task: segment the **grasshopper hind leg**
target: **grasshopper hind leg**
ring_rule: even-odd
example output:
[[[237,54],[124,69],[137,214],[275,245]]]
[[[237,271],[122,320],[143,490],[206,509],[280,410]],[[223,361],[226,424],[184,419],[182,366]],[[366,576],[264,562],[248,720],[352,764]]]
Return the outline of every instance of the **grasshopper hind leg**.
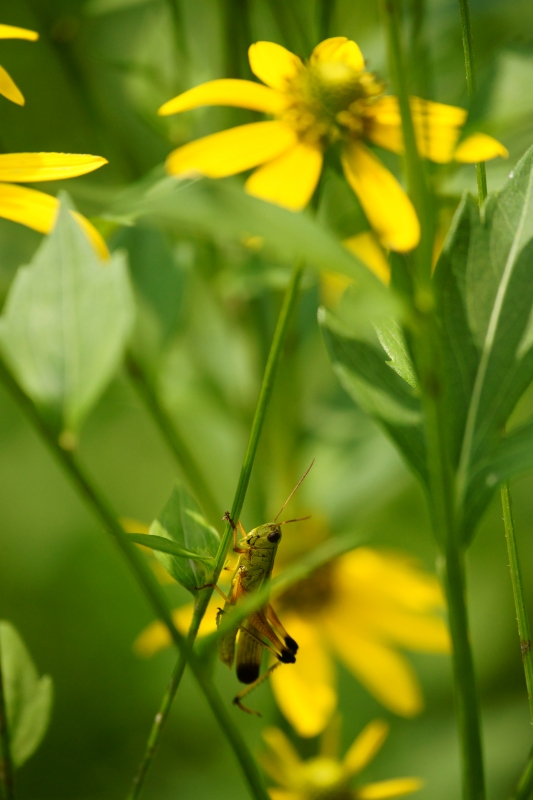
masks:
[[[237,694],[233,700],[233,703],[246,713],[261,717],[262,716],[260,712],[249,708],[242,703],[243,698],[245,697],[259,685],[268,678],[273,671],[279,666],[279,663],[274,664],[259,677],[251,683],[245,687],[242,691]]]

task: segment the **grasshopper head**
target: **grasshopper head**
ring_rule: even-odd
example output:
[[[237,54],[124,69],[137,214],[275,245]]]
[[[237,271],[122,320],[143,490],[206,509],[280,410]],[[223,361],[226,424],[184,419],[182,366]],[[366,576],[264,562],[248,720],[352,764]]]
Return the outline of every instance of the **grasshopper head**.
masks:
[[[278,523],[266,523],[252,530],[246,537],[247,543],[255,547],[264,548],[269,548],[273,549],[277,548],[282,536],[280,526]]]

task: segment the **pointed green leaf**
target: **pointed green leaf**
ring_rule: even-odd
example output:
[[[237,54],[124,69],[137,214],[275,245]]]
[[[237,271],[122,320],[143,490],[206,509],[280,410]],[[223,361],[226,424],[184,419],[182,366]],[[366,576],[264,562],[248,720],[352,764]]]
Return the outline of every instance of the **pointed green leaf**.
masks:
[[[0,621],[0,662],[2,671],[10,744],[11,757],[15,767],[21,766],[36,750],[45,734],[50,718],[53,694],[52,679],[48,676],[39,676],[28,651],[15,628],[8,621]]]
[[[126,533],[125,536],[133,542],[149,548],[155,551],[172,555],[181,558],[190,559],[209,564],[214,565],[214,557],[203,555],[180,547],[170,539],[153,534],[131,533]]]
[[[71,216],[66,203],[62,202],[57,223],[52,233],[44,239],[31,264],[19,269],[9,293],[0,323],[0,345],[22,387],[60,429],[77,430],[116,370],[132,328],[134,311],[133,299],[124,257],[119,254],[114,256],[110,263],[101,261],[78,224]]]
[[[150,528],[150,536],[165,538],[175,543],[180,549],[213,559],[217,552],[219,543],[219,535],[204,519],[196,502],[180,484],[176,483],[170,498]],[[183,556],[166,553],[153,547],[156,557],[169,573],[183,586],[192,592],[210,580],[210,571],[207,563],[200,562],[195,554],[195,559],[186,560]]]

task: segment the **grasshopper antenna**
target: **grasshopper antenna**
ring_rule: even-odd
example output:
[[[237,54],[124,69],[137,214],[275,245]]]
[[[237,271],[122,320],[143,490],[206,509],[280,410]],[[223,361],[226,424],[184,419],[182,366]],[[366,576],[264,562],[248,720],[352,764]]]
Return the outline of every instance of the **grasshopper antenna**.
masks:
[[[310,465],[303,476],[299,481],[289,496],[276,516],[273,522],[276,522],[278,518],[293,496],[296,491],[299,487],[310,471],[316,459],[313,459]]]

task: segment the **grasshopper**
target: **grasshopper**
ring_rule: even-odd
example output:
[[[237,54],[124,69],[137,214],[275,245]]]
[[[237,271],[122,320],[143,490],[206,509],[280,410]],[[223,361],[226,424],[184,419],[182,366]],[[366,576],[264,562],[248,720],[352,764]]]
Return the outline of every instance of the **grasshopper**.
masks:
[[[249,615],[240,627],[230,630],[221,637],[219,644],[219,658],[230,668],[234,665],[236,648],[236,670],[238,681],[248,685],[232,700],[240,709],[248,713],[261,715],[243,705],[242,699],[257,686],[265,680],[280,663],[295,663],[298,646],[294,639],[287,633],[271,605],[267,604]],[[211,584],[198,588],[215,588],[225,601],[224,608],[218,610],[217,623],[224,614],[229,615],[240,599],[248,596],[259,589],[270,580],[279,543],[282,537],[281,525],[303,520],[309,517],[277,522],[278,518],[312,467],[313,462],[291,493],[273,522],[262,524],[247,534],[239,520],[236,524],[227,511],[222,519],[230,523],[233,531],[233,550],[240,555],[228,596],[221,591],[218,586]],[[276,656],[277,662],[260,675],[260,670],[263,648]],[[236,646],[237,632],[240,637]]]

